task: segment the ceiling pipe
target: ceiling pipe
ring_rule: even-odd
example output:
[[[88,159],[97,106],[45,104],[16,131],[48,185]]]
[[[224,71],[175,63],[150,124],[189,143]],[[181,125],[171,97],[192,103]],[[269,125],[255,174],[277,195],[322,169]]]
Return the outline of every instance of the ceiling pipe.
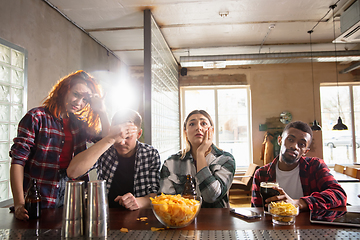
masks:
[[[225,61],[227,66],[232,65],[239,65],[262,64],[269,64],[288,63],[311,62],[311,56],[314,62],[336,62],[335,53],[334,51],[319,51],[317,52],[304,52],[282,53],[272,53],[250,54],[222,55],[196,56],[180,56],[180,63],[182,67],[199,67],[203,66],[204,62],[208,63],[211,62],[218,62]],[[337,61],[342,62],[360,61],[360,50],[350,50],[348,51],[337,51]]]
[[[352,65],[347,68],[344,69],[339,72],[340,74],[344,74],[352,71],[360,67],[360,62],[358,62]]]

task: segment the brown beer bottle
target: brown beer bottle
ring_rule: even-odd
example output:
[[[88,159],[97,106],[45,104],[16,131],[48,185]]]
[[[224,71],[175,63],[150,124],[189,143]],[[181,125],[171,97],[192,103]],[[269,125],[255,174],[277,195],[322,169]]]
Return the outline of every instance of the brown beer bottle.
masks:
[[[189,174],[187,176],[186,184],[185,182],[183,193],[182,191],[182,196],[186,198],[193,199],[195,199],[197,195],[195,184],[194,178]]]
[[[27,192],[25,199],[25,209],[28,211],[29,219],[35,219],[40,217],[41,215],[41,196],[38,188],[36,179],[32,179],[32,182],[30,187]]]

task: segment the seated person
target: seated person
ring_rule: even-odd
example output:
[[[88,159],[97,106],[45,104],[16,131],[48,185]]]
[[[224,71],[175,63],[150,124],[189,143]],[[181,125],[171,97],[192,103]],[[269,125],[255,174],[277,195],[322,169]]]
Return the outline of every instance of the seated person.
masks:
[[[74,157],[67,169],[68,176],[72,178],[76,178],[86,173],[94,164],[97,169],[98,179],[107,181],[108,204],[110,208],[120,207],[122,206],[130,210],[134,210],[150,206],[150,201],[149,197],[155,197],[159,189],[160,167],[160,157],[158,151],[151,146],[138,141],[142,133],[141,124],[142,120],[140,115],[135,111],[131,110],[127,110],[116,113],[113,118],[110,133],[105,137],[86,150]]]
[[[311,157],[305,157],[312,140],[312,130],[307,124],[300,121],[296,121],[288,124],[284,129],[282,135],[278,137],[278,142],[280,146],[280,154],[270,163],[260,168],[255,172],[252,189],[252,194],[251,205],[257,207],[262,206],[262,199],[260,193],[260,182],[278,182],[280,187],[274,187],[281,195],[269,198],[264,201],[267,203],[279,201],[283,201],[298,205],[300,210],[305,210],[328,209],[342,206],[346,206],[347,197],[345,192],[332,175],[331,175],[327,166],[322,159]]]
[[[202,207],[215,208],[219,208],[228,207],[229,203],[228,195],[228,191],[232,183],[235,171],[235,160],[231,154],[217,148],[213,143],[214,128],[213,122],[209,114],[203,110],[193,110],[187,117],[184,123],[184,135],[186,139],[186,148],[176,154],[171,156],[165,161],[160,174],[160,192],[167,194],[182,194],[188,173],[195,178],[197,194],[202,196],[203,202]]]

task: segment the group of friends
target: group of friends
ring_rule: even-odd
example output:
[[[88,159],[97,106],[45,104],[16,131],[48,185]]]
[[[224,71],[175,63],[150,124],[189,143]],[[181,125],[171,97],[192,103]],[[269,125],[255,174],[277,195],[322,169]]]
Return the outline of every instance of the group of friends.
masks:
[[[60,79],[43,102],[42,106],[29,110],[19,123],[17,135],[10,151],[11,162],[10,177],[16,218],[26,221],[29,217],[25,205],[24,195],[29,187],[32,179],[36,179],[42,198],[42,208],[55,208],[63,206],[66,181],[75,179],[89,180],[89,171],[96,169],[98,180],[106,180],[109,208],[120,207],[133,210],[150,206],[150,198],[162,193],[167,194],[182,194],[188,174],[192,175],[196,182],[196,191],[202,198],[202,207],[213,208],[222,208],[229,207],[229,198],[228,193],[234,177],[236,165],[234,157],[229,153],[220,149],[213,143],[214,125],[210,115],[205,110],[195,110],[187,115],[183,127],[185,148],[171,156],[161,166],[160,155],[153,146],[140,142],[142,119],[139,113],[133,110],[123,110],[116,113],[113,117],[110,125],[100,87],[92,76],[84,71],[80,70]],[[299,205],[300,210],[327,209],[346,205],[346,193],[330,173],[324,161],[318,158],[305,157],[312,140],[312,131],[306,123],[298,121],[287,125],[278,140],[281,147],[280,154],[270,163],[257,170],[254,176],[251,206],[263,206],[260,194],[260,183],[265,181],[270,182],[279,182],[278,190],[280,195],[266,199],[267,203],[274,201],[284,201]]]

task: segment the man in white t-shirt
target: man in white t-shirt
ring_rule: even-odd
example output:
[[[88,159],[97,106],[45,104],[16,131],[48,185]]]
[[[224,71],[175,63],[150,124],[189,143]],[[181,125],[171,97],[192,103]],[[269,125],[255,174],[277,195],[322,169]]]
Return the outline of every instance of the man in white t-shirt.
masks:
[[[280,187],[273,187],[281,194],[265,200],[266,204],[271,202],[282,201],[289,202],[299,206],[300,210],[328,209],[346,205],[346,193],[330,173],[328,167],[322,159],[311,157],[305,157],[306,153],[310,150],[310,146],[312,139],[312,131],[308,124],[300,121],[296,121],[288,124],[284,129],[282,135],[277,139],[280,146],[280,154],[272,162],[260,168],[255,172],[252,189],[252,197],[251,202],[252,206],[258,207],[262,206],[262,199],[260,193],[260,182],[278,182]]]

